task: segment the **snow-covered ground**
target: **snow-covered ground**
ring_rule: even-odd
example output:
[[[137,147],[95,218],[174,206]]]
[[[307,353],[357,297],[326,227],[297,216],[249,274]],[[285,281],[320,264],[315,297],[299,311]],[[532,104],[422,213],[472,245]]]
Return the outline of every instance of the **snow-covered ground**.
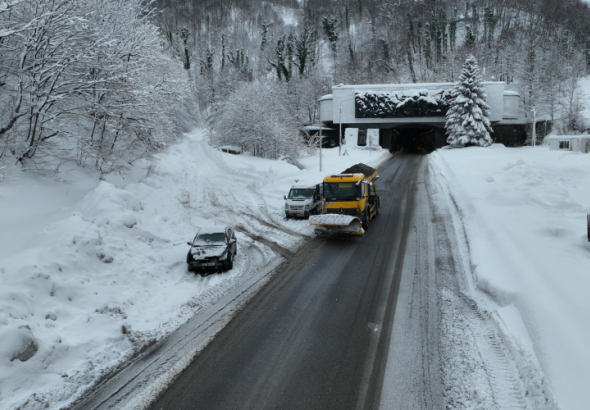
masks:
[[[131,174],[99,182],[97,174],[73,167],[61,173],[59,182],[24,173],[9,165],[3,171],[9,175],[0,181],[0,409],[23,408],[27,409],[58,408],[71,402],[109,371],[120,366],[144,348],[164,337],[189,319],[236,289],[250,277],[280,258],[282,250],[294,250],[313,232],[307,220],[284,220],[284,196],[292,184],[319,183],[326,174],[338,172],[358,162],[376,166],[390,156],[388,150],[368,151],[348,146],[347,156],[338,156],[338,149],[323,150],[323,172],[319,171],[318,155],[302,158],[298,166],[244,155],[231,155],[210,148],[200,130],[188,135],[156,158],[154,163],[138,163]],[[192,240],[197,228],[215,224],[232,224],[238,231],[238,252],[231,272],[202,277],[186,272],[187,241]]]
[[[527,359],[517,364],[523,377],[527,376],[526,361],[532,358],[540,364],[561,409],[590,409],[590,391],[587,387],[590,373],[590,321],[590,296],[590,246],[586,234],[586,216],[590,211],[590,154],[549,150],[548,146],[507,148],[502,145],[494,145],[489,148],[441,149],[430,156],[432,167],[449,192],[464,227],[469,246],[475,295],[483,307],[493,314],[520,355]]]
[[[150,163],[138,163],[131,174],[99,182],[96,174],[73,167],[62,172],[60,182],[23,173],[14,167],[7,166],[8,177],[0,181],[0,408],[59,408],[83,394],[85,388],[153,342],[161,339],[206,307],[210,307],[287,250],[295,250],[313,231],[307,221],[283,219],[283,196],[292,184],[318,183],[324,176],[360,162],[376,166],[390,156],[386,151],[364,151],[348,145],[347,156],[338,156],[338,149],[324,150],[323,172],[319,172],[318,155],[302,158],[298,166],[248,156],[227,154],[210,148],[199,131],[189,134]],[[468,239],[475,297],[496,319],[524,360],[516,364],[524,378],[531,360],[541,367],[562,409],[584,409],[590,406],[587,378],[590,373],[590,325],[590,299],[585,295],[590,284],[590,244],[586,238],[586,214],[590,212],[590,154],[550,151],[547,146],[515,148],[494,145],[489,148],[441,149],[428,157],[436,177],[449,192]],[[191,240],[198,226],[229,223],[238,229],[238,252],[233,271],[203,278],[186,272],[187,241]]]

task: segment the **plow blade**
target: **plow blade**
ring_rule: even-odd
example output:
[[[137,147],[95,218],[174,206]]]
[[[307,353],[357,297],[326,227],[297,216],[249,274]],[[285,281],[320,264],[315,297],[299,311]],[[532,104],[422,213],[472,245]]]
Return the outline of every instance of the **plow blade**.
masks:
[[[357,217],[347,215],[333,214],[323,214],[321,215],[313,215],[309,217],[309,221],[310,225],[314,225],[317,233],[336,235],[353,235],[360,236],[364,234],[364,231],[362,227],[361,220]]]

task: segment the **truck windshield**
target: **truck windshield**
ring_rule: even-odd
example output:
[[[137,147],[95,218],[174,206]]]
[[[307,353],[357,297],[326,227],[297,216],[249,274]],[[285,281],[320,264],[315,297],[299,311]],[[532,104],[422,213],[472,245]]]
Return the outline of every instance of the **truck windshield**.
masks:
[[[298,188],[292,188],[289,193],[288,198],[291,199],[298,199],[309,198],[313,197],[314,192],[315,190],[314,189]]]
[[[324,197],[328,200],[338,200],[342,201],[347,200],[355,200],[360,197],[360,193],[359,188],[354,182],[337,182],[333,183],[324,183]]]

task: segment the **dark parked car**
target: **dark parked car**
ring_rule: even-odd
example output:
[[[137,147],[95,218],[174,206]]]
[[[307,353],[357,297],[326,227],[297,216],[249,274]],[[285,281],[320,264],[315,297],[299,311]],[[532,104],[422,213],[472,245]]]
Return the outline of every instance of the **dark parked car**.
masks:
[[[188,271],[200,273],[203,277],[212,272],[220,272],[229,270],[233,268],[233,261],[237,251],[237,244],[234,230],[226,226],[215,226],[202,228],[198,231],[192,243],[187,242],[191,247],[187,255]]]

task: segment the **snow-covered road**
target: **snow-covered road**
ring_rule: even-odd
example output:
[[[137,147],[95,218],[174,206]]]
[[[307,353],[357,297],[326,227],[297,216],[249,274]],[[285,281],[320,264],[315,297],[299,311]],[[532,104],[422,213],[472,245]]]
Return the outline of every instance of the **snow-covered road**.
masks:
[[[317,157],[302,158],[300,167],[280,161],[226,154],[208,147],[203,131],[199,130],[179,140],[153,162],[139,162],[124,178],[112,176],[99,183],[97,174],[73,167],[61,176],[62,182],[23,173],[15,166],[7,167],[8,176],[0,185],[2,225],[0,240],[10,250],[0,260],[0,388],[0,408],[62,408],[87,395],[87,391],[108,380],[110,376],[192,318],[214,305],[220,310],[231,300],[265,282],[250,283],[254,276],[265,277],[282,258],[291,254],[313,230],[303,221],[282,221],[283,196],[295,181],[318,183],[326,172],[338,172],[357,161],[375,165],[390,155],[385,151],[377,152],[357,151],[346,157],[337,157],[337,150],[324,150],[324,171],[319,173]],[[198,227],[221,223],[235,225],[238,230],[238,254],[232,271],[204,278],[187,272],[185,261],[188,245]]]
[[[459,214],[432,161],[428,161],[419,174],[414,202],[413,227],[408,242],[396,312],[380,409],[415,408],[431,409],[448,408],[510,409],[530,409],[555,408],[556,404],[550,391],[545,388],[547,382],[538,364],[520,356],[490,313],[480,306],[474,298],[478,293],[474,285],[468,244]],[[521,371],[526,365],[527,373]]]
[[[318,183],[325,174],[337,172],[359,161],[376,166],[390,154],[348,148],[349,157],[338,157],[337,150],[324,150],[324,171],[319,173],[317,156],[303,157],[297,167],[284,162],[227,154],[211,149],[200,131],[188,135],[156,158],[155,164],[138,163],[131,174],[98,182],[97,175],[73,167],[63,174],[59,182],[21,173],[16,167],[8,167],[9,178],[0,182],[0,243],[4,244],[0,256],[0,408],[60,408],[71,404],[140,355],[150,362],[159,343],[181,343],[191,330],[208,328],[186,357],[201,349],[237,308],[268,280],[274,267],[312,236],[312,228],[303,221],[282,219],[283,197],[292,183]],[[407,309],[400,307],[409,317],[416,306],[429,307],[437,294],[415,292],[435,283],[443,304],[438,311],[441,327],[434,329],[407,322],[410,330],[452,341],[438,351],[440,368],[451,369],[440,382],[447,400],[457,408],[481,406],[586,409],[590,402],[584,382],[590,371],[590,354],[583,341],[590,339],[588,320],[590,305],[586,296],[590,248],[585,237],[585,214],[590,212],[589,164],[586,155],[548,151],[547,147],[511,149],[495,146],[487,149],[441,150],[429,156],[429,179],[421,182],[430,202],[432,227],[417,225],[411,240],[420,243],[456,238],[455,264],[463,276],[438,275],[447,245],[425,259],[406,261],[408,272],[426,272],[415,282],[400,282]],[[233,271],[204,278],[185,272],[186,243],[198,227],[217,223],[233,224],[238,228],[239,251]],[[409,352],[433,366],[433,353],[426,344]],[[153,378],[154,386],[162,386],[186,362],[178,361],[178,368]],[[425,381],[403,379],[409,389]],[[414,315],[430,321],[431,310]],[[395,378],[383,386],[397,386]],[[444,327],[457,321],[461,326]]]

